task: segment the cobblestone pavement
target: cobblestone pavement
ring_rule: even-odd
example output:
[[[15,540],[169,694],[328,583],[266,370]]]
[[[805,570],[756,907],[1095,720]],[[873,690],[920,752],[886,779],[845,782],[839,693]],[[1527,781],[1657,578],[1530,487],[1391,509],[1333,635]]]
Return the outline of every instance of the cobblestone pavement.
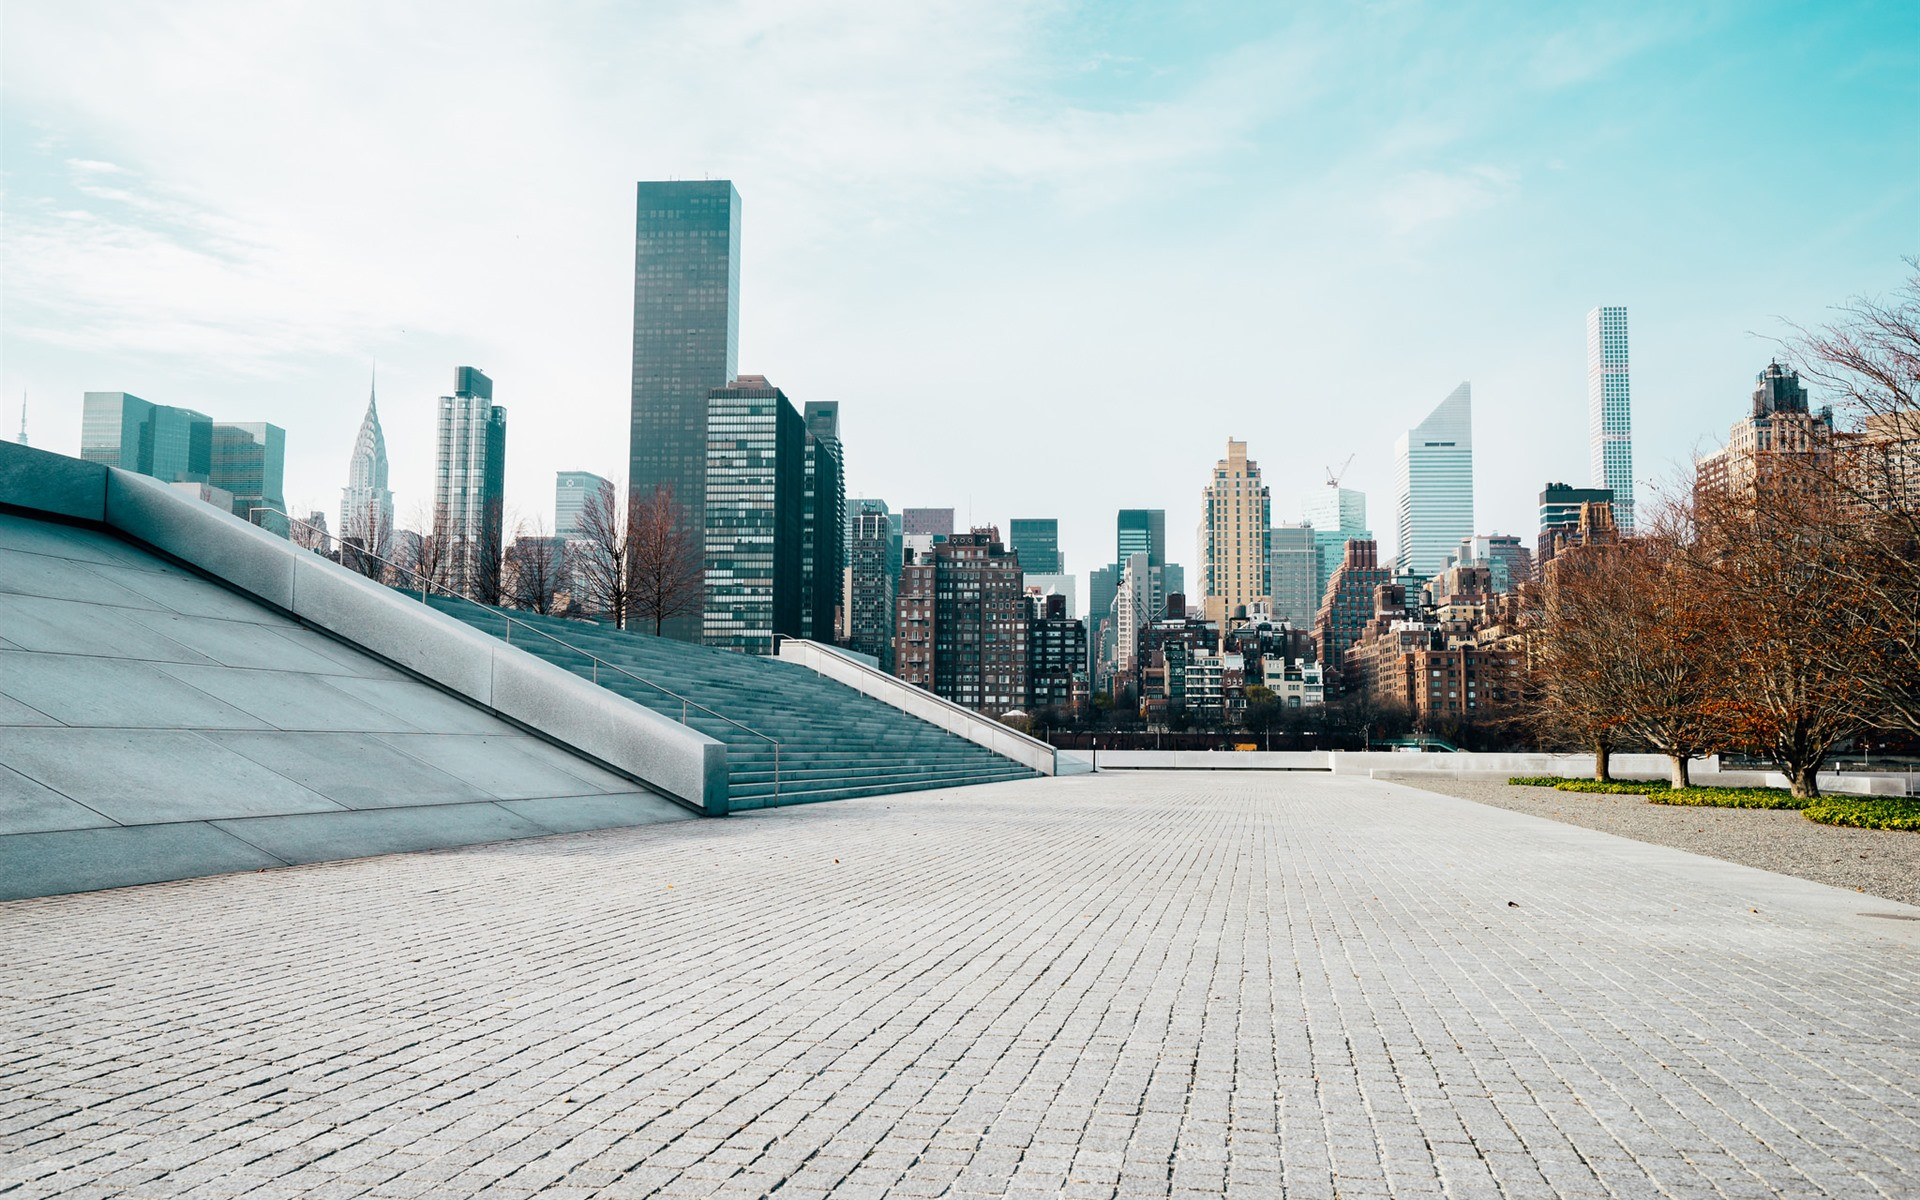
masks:
[[[1315,776],[1144,773],[1023,782],[0,905],[0,1194],[26,1196],[1002,1196],[1920,1196],[1920,925],[1918,909],[1386,783]]]

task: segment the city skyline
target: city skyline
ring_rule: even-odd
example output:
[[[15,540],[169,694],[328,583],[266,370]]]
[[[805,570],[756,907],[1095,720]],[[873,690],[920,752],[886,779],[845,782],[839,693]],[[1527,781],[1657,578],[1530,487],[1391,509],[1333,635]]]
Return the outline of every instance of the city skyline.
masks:
[[[1168,561],[1197,565],[1192,475],[1228,432],[1247,439],[1269,475],[1276,522],[1297,519],[1323,468],[1357,455],[1345,482],[1373,496],[1383,552],[1396,551],[1379,506],[1391,493],[1390,431],[1419,417],[1408,398],[1472,377],[1480,406],[1479,532],[1528,533],[1543,480],[1588,478],[1582,314],[1603,303],[1634,311],[1635,465],[1643,483],[1716,446],[1783,317],[1817,321],[1827,305],[1890,285],[1915,232],[1912,173],[1884,150],[1916,86],[1889,53],[1885,11],[1820,7],[1499,17],[1493,12],[1222,16],[1194,22],[1010,6],[958,30],[929,14],[877,12],[859,45],[835,36],[842,15],[798,12],[775,40],[688,17],[702,53],[788,79],[779,105],[807,98],[823,115],[808,132],[647,47],[661,28],[631,17],[534,36],[515,17],[467,13],[360,48],[377,59],[342,78],[336,30],[289,22],[167,21],[130,13],[104,39],[81,7],[12,12],[6,115],[8,319],[0,386],[32,394],[35,445],[77,447],[81,393],[116,387],[194,410],[247,413],[287,429],[289,503],[331,512],[361,416],[364,359],[378,353],[389,390],[383,417],[402,522],[430,495],[434,401],[449,364],[485,361],[535,405],[517,413],[507,504],[539,515],[558,469],[621,475],[629,403],[634,181],[730,177],[755,209],[745,240],[745,366],[773,371],[798,394],[847,400],[852,491],[998,522],[1035,510],[1058,516],[1064,554],[1081,573],[1107,560],[1107,523],[1120,507],[1165,507],[1173,521]],[[484,111],[535,147],[532,160],[468,167],[485,155],[451,123],[471,108],[422,87],[362,97],[359,71],[420,78],[476,54],[507,69]],[[243,106],[222,90],[162,87],[159,70],[218,79],[241,60],[285,63]],[[1287,388],[1249,383],[1235,360],[1280,329]],[[1051,458],[1064,446],[1085,462],[1124,464],[1064,490]],[[591,83],[609,54],[652,69],[621,74],[642,98]],[[312,96],[371,167],[344,170]],[[964,410],[969,427],[930,448],[919,432]],[[1758,66],[1792,54],[1799,87],[1778,89]],[[1760,194],[1747,181],[1760,161],[1791,164]],[[672,118],[614,130],[605,116],[635,110]],[[1340,82],[1362,68],[1385,83],[1358,97]],[[937,71],[899,69],[936,43]],[[986,453],[988,430],[1026,433]],[[1071,397],[1100,396],[1100,422]],[[1713,211],[1710,229],[1675,217]],[[195,23],[220,36],[182,41]]]

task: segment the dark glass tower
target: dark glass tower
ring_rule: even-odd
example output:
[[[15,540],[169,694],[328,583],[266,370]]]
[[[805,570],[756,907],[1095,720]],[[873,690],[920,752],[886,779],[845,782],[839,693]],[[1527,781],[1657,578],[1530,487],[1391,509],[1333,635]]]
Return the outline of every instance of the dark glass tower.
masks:
[[[1025,574],[1057,574],[1062,572],[1061,558],[1058,547],[1058,520],[1050,518],[1012,518],[1009,523],[1008,545],[1018,558]]]
[[[649,496],[659,487],[670,488],[690,530],[704,531],[708,397],[734,379],[737,364],[740,218],[741,198],[730,181],[639,182],[637,189],[632,395],[629,485],[635,496]],[[663,633],[686,641],[701,638],[701,618],[693,616],[667,622]]]

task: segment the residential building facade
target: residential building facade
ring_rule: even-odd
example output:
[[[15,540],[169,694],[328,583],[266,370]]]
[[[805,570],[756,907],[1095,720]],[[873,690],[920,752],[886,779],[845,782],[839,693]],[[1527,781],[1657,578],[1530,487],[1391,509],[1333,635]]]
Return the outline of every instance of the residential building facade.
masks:
[[[894,515],[889,513],[884,500],[862,499],[852,502],[851,541],[849,546],[847,645],[856,652],[872,656],[886,672],[894,671],[894,629],[898,588],[901,572],[902,541]]]
[[[895,674],[956,704],[994,714],[1025,708],[1028,702],[1028,616],[1018,561],[1001,542],[998,530],[987,526],[934,543],[925,557],[916,555],[901,568],[895,639]]]
[[[1203,600],[1205,616],[1224,627],[1250,604],[1271,595],[1267,537],[1271,528],[1271,500],[1257,463],[1247,457],[1247,442],[1228,439],[1226,456],[1216,464],[1211,479],[1202,494],[1202,547],[1204,582]]]
[[[1379,565],[1377,543],[1371,540],[1357,540],[1345,543],[1343,561],[1333,574],[1315,621],[1315,639],[1319,662],[1330,671],[1338,673],[1344,668],[1346,653],[1373,615],[1375,589],[1392,581],[1392,570]]]

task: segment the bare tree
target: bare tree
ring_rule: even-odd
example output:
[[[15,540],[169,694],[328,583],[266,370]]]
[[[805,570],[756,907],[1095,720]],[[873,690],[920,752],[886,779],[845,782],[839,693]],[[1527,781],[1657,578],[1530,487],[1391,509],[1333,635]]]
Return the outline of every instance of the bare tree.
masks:
[[[409,561],[400,564],[410,573],[401,586],[419,587],[424,583],[432,588],[444,591],[449,588],[454,565],[455,540],[449,529],[446,518],[427,501],[414,505],[409,523],[415,535],[405,540],[412,544],[405,556]]]
[[[556,594],[565,588],[566,553],[563,541],[549,535],[540,519],[522,520],[516,524],[513,543],[506,552],[504,568],[503,589],[507,603],[514,607],[542,614],[553,613]]]
[[[1908,258],[1909,277],[1887,298],[1856,298],[1838,307],[1835,320],[1814,330],[1796,326],[1784,344],[1803,375],[1836,402],[1846,427],[1832,474],[1852,524],[1843,532],[1851,552],[1833,557],[1832,569],[1847,575],[1858,588],[1861,616],[1882,648],[1873,668],[1864,677],[1876,724],[1920,734],[1920,258]]]
[[[630,506],[625,487],[606,480],[585,498],[576,521],[574,544],[574,571],[582,594],[579,598],[585,608],[610,620],[618,628],[625,628],[631,612],[632,601],[631,578]]]
[[[1543,744],[1571,743],[1590,748],[1595,758],[1595,780],[1610,781],[1610,756],[1625,731],[1625,714],[1622,701],[1629,685],[1628,673],[1636,631],[1632,626],[1633,606],[1620,604],[1621,597],[1646,586],[1632,558],[1617,544],[1571,547],[1550,562],[1539,590],[1540,602],[1532,628],[1535,730]]]
[[[1869,622],[1861,620],[1862,596],[1858,581],[1844,563],[1856,550],[1857,515],[1843,506],[1830,461],[1811,455],[1792,455],[1760,473],[1761,485],[1749,493],[1696,491],[1693,525],[1699,536],[1676,560],[1678,586],[1703,594],[1717,666],[1715,708],[1732,738],[1759,752],[1787,775],[1795,797],[1818,796],[1817,773],[1837,745],[1863,731],[1873,711],[1869,681],[1876,671],[1881,642]]]
[[[629,531],[631,551],[630,578],[634,616],[652,623],[654,633],[659,636],[666,620],[700,613],[704,602],[703,531],[696,528],[684,507],[676,502],[672,485],[659,485],[645,495],[632,498]]]

